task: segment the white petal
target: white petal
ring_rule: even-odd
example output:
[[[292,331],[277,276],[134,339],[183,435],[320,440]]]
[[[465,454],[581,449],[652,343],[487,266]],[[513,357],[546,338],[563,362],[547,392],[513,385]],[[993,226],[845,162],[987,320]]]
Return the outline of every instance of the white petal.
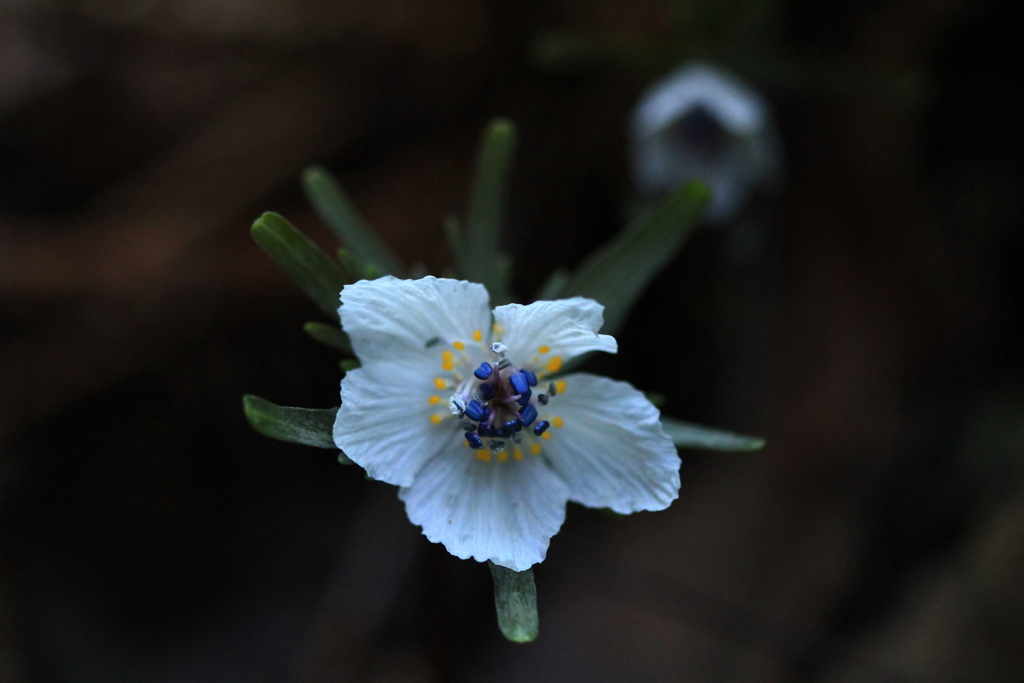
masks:
[[[552,438],[543,442],[544,450],[556,471],[571,488],[570,500],[592,507],[606,507],[620,513],[664,509],[678,497],[680,460],[672,441],[661,427],[658,410],[637,390],[627,383],[593,375],[580,373],[566,376],[566,391],[553,398],[540,417],[551,420],[554,415],[564,418],[564,427],[551,427]]]
[[[508,346],[507,356],[512,362],[528,368],[541,367],[556,357],[566,361],[575,356],[590,351],[617,352],[617,344],[613,336],[597,334],[603,322],[603,306],[592,299],[577,297],[554,301],[539,301],[528,305],[512,304],[497,307],[494,312],[495,323],[502,331],[502,342]],[[540,353],[540,347],[549,347],[546,353]]]
[[[389,276],[375,280],[365,280],[343,287],[339,312],[343,328],[350,337],[354,351],[364,365],[375,359],[392,359],[398,355],[437,356],[425,346],[435,338],[447,344],[457,341],[472,345],[474,332],[479,331],[486,343],[490,330],[489,295],[482,285],[457,280],[428,277],[418,280],[401,280]]]
[[[407,515],[414,524],[420,525],[429,541],[443,543],[449,552],[463,559],[471,557],[482,562],[487,560],[521,572],[544,559],[551,538],[560,528],[564,520],[568,490],[565,484],[541,459],[528,454],[520,462],[511,457],[506,462],[484,462],[476,458],[476,452],[463,447],[456,442],[425,465],[411,486],[401,489],[399,495],[406,505]]]
[[[431,406],[427,400],[432,394],[430,368],[424,369],[416,359],[405,358],[406,362],[376,360],[346,374],[341,384],[342,403],[334,424],[334,439],[337,446],[352,460],[364,468],[370,477],[400,486],[410,485],[423,464],[448,444],[452,437],[462,433],[456,421],[452,419],[444,402]],[[432,424],[431,414],[445,416],[440,424]]]
[[[631,134],[637,139],[656,134],[670,126],[697,106],[703,107],[728,131],[735,135],[751,135],[763,127],[768,119],[768,107],[763,98],[752,88],[723,69],[704,63],[691,63],[681,67],[653,85],[645,92],[633,114]]]

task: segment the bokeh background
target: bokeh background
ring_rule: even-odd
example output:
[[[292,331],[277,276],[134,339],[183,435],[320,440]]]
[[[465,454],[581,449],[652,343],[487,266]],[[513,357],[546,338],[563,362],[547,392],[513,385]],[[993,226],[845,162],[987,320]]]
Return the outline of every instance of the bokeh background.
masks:
[[[1008,1],[618,0],[1,0],[0,5],[0,681],[15,683],[254,681],[814,681],[1024,681],[1024,368],[1021,349],[1024,167],[1024,67],[1014,3]],[[681,497],[667,512],[620,518],[574,506],[536,575],[540,594],[541,640],[525,647],[505,642],[496,628],[488,569],[450,556],[408,524],[394,489],[337,464],[333,452],[265,440],[247,427],[239,399],[252,392],[284,405],[325,407],[337,404],[338,359],[300,331],[319,312],[250,240],[247,226],[265,209],[280,211],[327,248],[334,243],[298,190],[299,171],[315,161],[337,173],[359,207],[404,258],[444,269],[443,218],[464,211],[477,136],[492,115],[510,116],[522,132],[513,175],[507,245],[516,257],[515,289],[527,301],[554,266],[573,265],[619,229],[630,202],[624,121],[645,86],[693,55],[717,59],[757,86],[772,103],[784,142],[786,178],[778,194],[759,196],[734,225],[699,230],[639,304],[620,337],[620,353],[596,369],[666,395],[665,414],[769,438],[765,451],[745,454],[683,452]]]

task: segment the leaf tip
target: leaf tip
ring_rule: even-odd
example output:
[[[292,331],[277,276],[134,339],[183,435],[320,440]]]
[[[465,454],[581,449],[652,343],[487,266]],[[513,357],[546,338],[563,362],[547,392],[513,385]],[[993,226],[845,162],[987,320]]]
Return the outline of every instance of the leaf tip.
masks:
[[[323,166],[316,164],[312,164],[303,169],[300,179],[302,184],[308,186],[309,184],[318,182],[323,179],[328,172]]]
[[[243,409],[246,417],[250,425],[259,433],[265,434],[266,424],[266,416],[264,413],[264,407],[267,402],[263,399],[255,395],[247,394],[243,396]]]
[[[255,239],[261,235],[268,234],[285,225],[290,225],[288,221],[281,215],[275,212],[270,211],[266,211],[259,216],[253,223],[251,227],[251,233]]]
[[[539,624],[536,588],[532,569],[518,572],[488,561],[494,583],[494,596],[499,628],[506,639],[516,643],[526,643],[535,641],[539,634]]]
[[[688,198],[694,201],[699,202],[703,205],[708,203],[711,200],[713,192],[711,186],[703,180],[696,179],[688,182],[683,189]]]
[[[503,634],[509,641],[522,644],[533,642],[538,638],[539,634],[538,630],[534,629],[529,631],[525,630],[515,630],[509,631],[503,630]]]
[[[516,136],[517,130],[515,123],[510,119],[502,117],[495,117],[489,122],[488,129],[490,134],[506,137]]]

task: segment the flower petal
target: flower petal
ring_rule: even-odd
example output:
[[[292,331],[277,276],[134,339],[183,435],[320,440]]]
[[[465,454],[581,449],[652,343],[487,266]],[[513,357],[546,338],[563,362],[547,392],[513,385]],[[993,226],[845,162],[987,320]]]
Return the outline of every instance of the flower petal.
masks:
[[[494,312],[495,323],[503,331],[501,340],[508,348],[507,355],[514,362],[525,367],[543,367],[558,358],[557,364],[547,365],[550,372],[556,371],[562,362],[588,351],[617,352],[617,343],[613,336],[597,334],[603,322],[603,306],[594,300],[580,297],[553,301],[539,301],[528,305],[512,304],[497,307]],[[536,356],[537,362],[531,361]]]
[[[683,66],[657,82],[645,92],[633,113],[632,134],[636,139],[659,133],[698,105],[710,111],[724,128],[734,135],[751,135],[765,126],[768,116],[767,104],[757,91],[723,69],[706,63],[694,62]]]
[[[440,372],[440,353],[430,341],[473,343],[474,331],[481,337],[489,328],[488,294],[482,286],[466,282],[429,277],[413,281],[389,277],[347,285],[342,291],[339,315],[363,367],[348,373],[342,382],[342,403],[334,427],[334,441],[353,461],[364,467],[371,477],[401,486],[411,484],[422,465],[444,447],[456,432],[442,405],[430,405],[431,381]],[[436,425],[430,419],[434,414],[445,419]]]
[[[399,495],[406,505],[407,515],[414,524],[420,525],[429,540],[443,544],[449,552],[463,559],[471,557],[482,562],[488,560],[516,571],[523,571],[544,558],[551,538],[563,524],[569,491],[565,484],[542,459],[526,455],[527,459],[485,462],[476,458],[476,452],[459,446],[456,441],[424,466],[412,486],[400,489]]]
[[[364,280],[344,287],[341,293],[340,315],[343,329],[350,337],[354,351],[364,365],[375,359],[392,359],[400,355],[437,356],[426,347],[435,338],[447,343],[457,341],[472,343],[474,332],[480,333],[485,342],[490,329],[489,296],[482,285],[457,280],[428,277],[417,280],[402,280],[388,276],[375,280]]]
[[[607,507],[619,513],[665,509],[678,496],[680,459],[670,437],[666,435],[659,421],[659,412],[642,393],[627,383],[579,372],[565,377],[566,390],[553,398],[547,407],[548,419],[558,416],[564,419],[562,428],[552,428],[552,438],[544,442],[544,450],[556,471],[571,488],[570,500],[592,507]]]
[[[370,477],[400,486],[410,485],[423,464],[446,446],[454,435],[462,434],[447,415],[439,425],[431,423],[431,415],[448,413],[444,406],[428,404],[430,368],[424,368],[417,358],[405,358],[405,362],[376,360],[348,373],[341,383],[342,404],[334,424],[334,439],[337,446],[352,460],[364,468]],[[424,378],[423,384],[406,378]]]

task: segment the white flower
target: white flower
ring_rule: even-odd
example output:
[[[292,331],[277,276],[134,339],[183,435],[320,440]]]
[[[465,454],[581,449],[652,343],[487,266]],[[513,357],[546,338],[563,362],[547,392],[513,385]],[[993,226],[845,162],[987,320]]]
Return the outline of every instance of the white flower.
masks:
[[[480,284],[430,277],[413,281],[388,277],[345,286],[341,294],[340,318],[362,365],[346,375],[341,384],[342,403],[334,428],[335,443],[371,477],[397,485],[409,517],[431,541],[443,543],[454,556],[492,562],[520,572],[544,559],[550,539],[563,523],[567,500],[624,513],[664,509],[678,496],[680,461],[673,443],[660,426],[658,410],[631,385],[584,373],[552,378],[569,359],[589,351],[617,352],[615,338],[597,333],[603,321],[601,304],[584,298],[498,306],[491,315],[488,291]]]
[[[774,185],[781,173],[780,144],[766,101],[751,87],[719,68],[703,63],[691,63],[680,68],[648,89],[633,112],[630,124],[631,160],[634,182],[641,193],[652,196],[664,193],[691,179],[703,179],[714,192],[704,218],[710,222],[727,222],[743,207],[754,187]]]

